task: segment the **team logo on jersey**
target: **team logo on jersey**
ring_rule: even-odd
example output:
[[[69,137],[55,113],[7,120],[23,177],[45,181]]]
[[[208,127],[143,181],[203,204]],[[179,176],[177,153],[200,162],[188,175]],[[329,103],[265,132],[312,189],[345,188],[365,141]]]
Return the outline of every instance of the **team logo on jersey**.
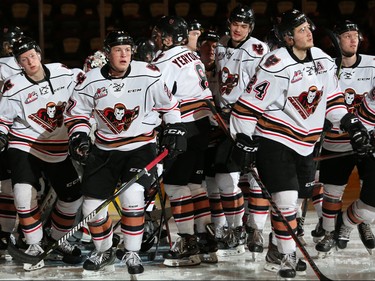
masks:
[[[301,70],[297,70],[299,71],[295,71],[293,76],[291,80],[291,83],[294,83],[301,80],[303,78],[303,74]]]
[[[76,80],[77,85],[79,85],[83,83],[86,78],[86,76],[83,72],[79,72],[77,75]]]
[[[352,75],[352,74],[353,73],[344,71],[340,74],[340,78],[347,79],[351,79]]]
[[[94,95],[94,99],[96,99],[96,100],[104,97],[108,95],[108,92],[106,88],[104,87],[100,88],[97,89],[95,94]]]
[[[28,104],[38,99],[38,94],[34,91],[30,93],[29,92],[25,101],[25,104]]]
[[[267,68],[272,66],[275,65],[281,61],[282,60],[274,55],[270,55],[272,56],[267,57],[266,62],[265,60],[264,67],[266,67]]]
[[[318,90],[316,86],[311,86],[308,90],[303,92],[297,97],[288,97],[288,99],[291,103],[297,110],[302,117],[304,119],[308,118],[310,115],[314,113],[322,97],[322,95],[323,91]]]
[[[252,47],[253,51],[259,55],[262,56],[264,53],[264,49],[262,45],[260,44],[253,44]]]
[[[120,92],[124,86],[124,83],[119,83],[121,84],[114,83],[113,86],[115,92]]]
[[[358,108],[362,102],[363,100],[363,95],[360,95],[356,93],[354,89],[350,88],[348,88],[344,90],[345,103],[349,112],[355,114]]]
[[[224,67],[219,73],[220,83],[219,81],[221,95],[225,95],[223,94],[229,95],[233,88],[238,85],[239,75],[237,74],[231,74],[228,68],[226,67]]]
[[[40,91],[41,95],[45,95],[49,93],[49,86],[47,85],[43,86],[40,87]]]
[[[99,116],[106,124],[111,131],[116,134],[120,134],[123,131],[127,131],[134,120],[138,117],[139,113],[139,106],[137,106],[133,109],[127,109],[125,105],[121,103],[117,103],[113,108],[106,108],[103,110],[97,110]]]
[[[3,93],[4,93],[12,88],[14,85],[11,81],[12,80],[8,80],[4,83],[3,88]]]
[[[63,124],[63,113],[65,109],[66,105],[66,102],[64,102],[60,105],[56,105],[54,102],[51,102],[47,103],[45,108],[43,108],[39,109],[36,113],[32,114],[31,114],[27,117],[29,118],[38,124],[42,127],[47,131],[51,133],[52,132],[57,128],[62,126]]]

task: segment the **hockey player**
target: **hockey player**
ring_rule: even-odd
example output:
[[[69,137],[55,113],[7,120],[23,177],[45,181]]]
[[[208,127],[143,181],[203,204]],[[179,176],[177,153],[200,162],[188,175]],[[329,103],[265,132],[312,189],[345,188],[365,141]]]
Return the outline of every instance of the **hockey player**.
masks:
[[[254,74],[260,60],[269,50],[267,45],[263,42],[251,36],[255,26],[255,18],[252,9],[248,6],[240,4],[231,11],[228,19],[229,37],[220,41],[216,49],[215,55],[218,80],[219,90],[215,95],[216,104],[225,120],[228,121],[232,106],[237,100],[241,93],[245,91],[248,84]],[[243,226],[244,204],[244,195],[239,187],[240,171],[239,165],[228,160],[232,145],[231,139],[226,138],[218,144],[216,155],[215,172],[215,177],[216,185],[208,185],[211,194],[220,193],[223,208],[226,220],[227,226],[221,225],[216,225],[216,236],[219,240],[219,249],[218,254],[225,256],[243,254],[245,250],[246,236],[245,226]],[[248,178],[244,175],[246,186],[244,189],[248,189]],[[251,231],[249,239],[253,242],[254,231]]]
[[[198,39],[201,35],[202,33],[202,27],[200,23],[195,19],[188,23],[188,39],[187,46],[191,51],[195,52],[197,51],[197,47]]]
[[[41,60],[41,50],[34,40],[28,37],[24,37],[13,43],[13,55],[22,69],[21,73],[12,76],[4,83],[0,105],[0,128],[1,150],[8,146],[8,153],[14,196],[14,202],[19,218],[19,222],[29,248],[25,252],[31,255],[40,255],[43,251],[42,245],[43,231],[40,212],[38,208],[37,193],[40,189],[39,179],[43,173],[47,177],[57,194],[58,199],[51,215],[51,234],[47,241],[57,240],[70,230],[74,222],[77,211],[81,205],[82,199],[79,177],[68,155],[68,136],[67,131],[63,124],[63,112],[76,80],[72,72],[59,63],[44,65]],[[70,263],[80,263],[82,258],[80,249],[71,245],[66,241],[57,248],[57,253],[63,255],[63,261]],[[24,264],[24,269],[28,271],[38,269],[45,265],[42,259],[37,265]]]
[[[119,181],[127,182],[156,157],[156,128],[161,112],[166,125],[164,136],[165,146],[170,150],[169,155],[177,154],[186,148],[185,131],[181,123],[181,117],[177,101],[165,85],[157,68],[144,62],[132,61],[132,55],[134,44],[132,37],[123,31],[111,31],[106,37],[104,43],[104,51],[109,62],[101,68],[96,68],[88,72],[74,90],[65,113],[65,122],[70,136],[69,149],[72,158],[85,164],[82,182],[82,192],[84,196],[83,213],[85,217],[96,208],[115,191]],[[116,256],[127,264],[128,274],[141,274],[144,270],[141,259],[138,255],[142,241],[144,222],[144,191],[154,182],[155,168],[119,195],[122,209],[121,226],[124,242],[124,250],[118,249]],[[112,221],[107,212],[108,208],[103,208],[88,224],[95,247],[95,249],[84,263],[83,268],[88,271],[97,271],[114,263],[115,257],[112,247]],[[94,146],[89,135],[92,110],[97,126]]]
[[[208,134],[210,129],[209,112],[205,100],[212,101],[212,95],[208,85],[204,66],[199,57],[187,48],[186,44],[188,37],[188,25],[183,18],[176,16],[163,16],[157,23],[153,30],[152,36],[159,51],[152,63],[160,69],[168,87],[180,103],[182,121],[187,131],[187,151],[176,158],[165,162],[164,188],[169,197],[173,216],[175,220],[179,236],[169,252],[164,255],[164,264],[168,266],[198,265],[201,261],[217,262],[216,252],[217,248],[216,242],[207,231],[206,226],[211,223],[211,213],[206,190],[202,185],[204,165],[204,157],[208,144]],[[197,256],[200,250],[201,256]],[[199,239],[199,247],[197,239]]]
[[[373,193],[373,186],[375,182],[375,175],[373,171],[375,163],[374,159],[369,157],[360,157],[361,155],[356,154],[343,157],[322,161],[320,165],[320,181],[324,184],[323,215],[322,227],[326,232],[324,239],[316,245],[316,250],[327,253],[335,245],[342,249],[346,248],[352,228],[357,226],[362,241],[366,248],[371,249],[375,248],[375,239],[369,223],[375,218],[375,203]],[[336,62],[339,75],[339,84],[345,96],[345,102],[349,112],[359,115],[362,122],[370,130],[374,130],[374,113],[373,102],[364,102],[364,97],[368,95],[371,101],[372,91],[375,86],[375,70],[373,66],[374,57],[357,53],[362,36],[357,24],[348,20],[337,23],[334,27],[333,31],[342,53],[342,57],[336,58]],[[336,129],[327,134],[323,146],[322,155],[353,151],[350,138],[347,134],[342,134]],[[360,198],[351,204],[341,217],[342,199],[346,185],[355,165],[359,174],[361,187]],[[338,222],[338,237],[335,237],[335,229],[336,217]],[[363,103],[363,108],[361,112],[357,111]]]
[[[134,55],[134,60],[142,61],[150,63],[155,57],[156,52],[156,48],[155,44],[152,39],[145,37],[143,37],[136,40],[135,45],[136,43]]]
[[[3,208],[0,208],[0,256],[5,258],[5,252],[10,235],[15,226],[17,213],[14,204],[8,158],[7,160],[7,152],[5,151],[0,154],[0,161],[1,165],[0,170],[0,199],[3,204]],[[19,27],[6,26],[1,29],[1,37],[2,47],[0,61],[0,89],[6,79],[15,74],[21,72],[21,68],[17,63],[12,53],[12,47],[14,42],[23,36],[23,33]]]
[[[313,157],[313,151],[322,131],[325,117],[332,122],[335,128],[340,128],[350,134],[353,146],[358,151],[366,152],[370,140],[367,131],[359,120],[348,112],[344,103],[344,98],[338,86],[333,59],[318,48],[314,47],[312,34],[313,24],[304,14],[297,10],[289,10],[282,14],[280,22],[277,26],[278,37],[284,42],[286,46],[275,50],[264,56],[255,75],[244,94],[239,98],[232,111],[230,123],[230,131],[236,142],[231,159],[237,160],[244,171],[249,170],[249,165],[256,165],[259,175],[272,198],[282,214],[282,219],[273,211],[271,217],[274,237],[277,247],[269,247],[265,260],[276,265],[280,264],[278,274],[283,278],[292,278],[296,276],[297,263],[296,256],[296,243],[281,221],[284,217],[292,228],[296,230],[296,214],[298,194],[304,192],[310,194],[314,184],[315,171]],[[313,87],[317,89],[315,97],[312,102],[307,104],[315,103],[313,107],[307,106],[306,102],[308,90]]]

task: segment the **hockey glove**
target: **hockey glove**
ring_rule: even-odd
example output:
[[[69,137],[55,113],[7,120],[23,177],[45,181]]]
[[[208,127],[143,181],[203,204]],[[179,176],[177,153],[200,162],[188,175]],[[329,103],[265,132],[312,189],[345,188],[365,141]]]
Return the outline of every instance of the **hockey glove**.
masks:
[[[69,139],[69,153],[71,157],[71,158],[75,160],[81,164],[85,164],[88,158],[89,154],[91,150],[91,140],[89,136],[85,133],[81,132],[75,132],[77,133],[73,133]]]
[[[8,144],[8,135],[2,132],[0,132],[0,152],[4,151],[6,148]]]
[[[177,157],[177,155],[182,153],[186,151],[187,147],[187,141],[186,136],[187,132],[184,124],[182,123],[176,123],[174,124],[167,124],[166,128],[164,129],[162,138],[161,143],[161,147],[164,148],[168,149],[169,153],[168,154],[168,158],[173,158]]]
[[[258,151],[259,142],[256,138],[252,140],[248,135],[239,132],[236,136],[236,141],[233,148],[231,157],[234,162],[238,165],[242,173],[248,173],[250,169],[251,165],[255,164],[257,149]]]
[[[340,127],[343,131],[348,132],[351,139],[351,143],[353,150],[357,153],[360,158],[365,157],[370,151],[371,147],[370,142],[370,138],[366,128],[363,125],[359,119],[355,115],[348,113],[340,120]]]

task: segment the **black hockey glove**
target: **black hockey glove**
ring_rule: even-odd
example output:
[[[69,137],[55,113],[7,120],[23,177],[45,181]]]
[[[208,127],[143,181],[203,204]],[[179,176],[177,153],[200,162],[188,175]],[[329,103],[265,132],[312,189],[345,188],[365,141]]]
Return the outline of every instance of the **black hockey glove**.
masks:
[[[331,130],[333,126],[332,122],[327,119],[324,120],[323,128],[323,132],[327,132],[331,131]]]
[[[69,153],[71,157],[71,158],[75,160],[81,164],[85,164],[89,156],[89,154],[91,150],[91,140],[89,136],[85,133],[81,132],[75,132],[77,133],[73,133],[69,139]]]
[[[177,155],[182,153],[186,151],[187,147],[187,141],[186,136],[187,132],[184,124],[182,123],[177,123],[173,124],[167,124],[166,128],[164,129],[162,138],[161,143],[161,147],[164,148],[168,149],[169,153],[168,154],[168,158],[175,158]]]
[[[0,152],[4,151],[6,148],[8,144],[8,135],[0,131]]]
[[[236,136],[236,140],[232,152],[231,157],[234,162],[238,165],[242,173],[248,173],[251,165],[255,164],[257,149],[258,151],[259,142],[256,138],[252,140],[248,135],[239,132]]]
[[[351,113],[347,113],[340,121],[340,127],[343,131],[348,132],[351,139],[351,143],[353,150],[357,153],[360,158],[365,157],[370,152],[371,148],[370,142],[370,138],[366,128],[365,128],[361,122],[356,116]]]

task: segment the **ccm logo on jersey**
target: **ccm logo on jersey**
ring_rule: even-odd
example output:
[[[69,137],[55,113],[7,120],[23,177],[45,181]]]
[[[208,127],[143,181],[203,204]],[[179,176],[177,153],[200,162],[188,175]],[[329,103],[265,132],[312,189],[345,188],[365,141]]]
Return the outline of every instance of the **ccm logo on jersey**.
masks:
[[[164,131],[164,135],[179,135],[184,136],[186,132],[182,131],[182,130],[170,128],[171,129],[167,129]]]

